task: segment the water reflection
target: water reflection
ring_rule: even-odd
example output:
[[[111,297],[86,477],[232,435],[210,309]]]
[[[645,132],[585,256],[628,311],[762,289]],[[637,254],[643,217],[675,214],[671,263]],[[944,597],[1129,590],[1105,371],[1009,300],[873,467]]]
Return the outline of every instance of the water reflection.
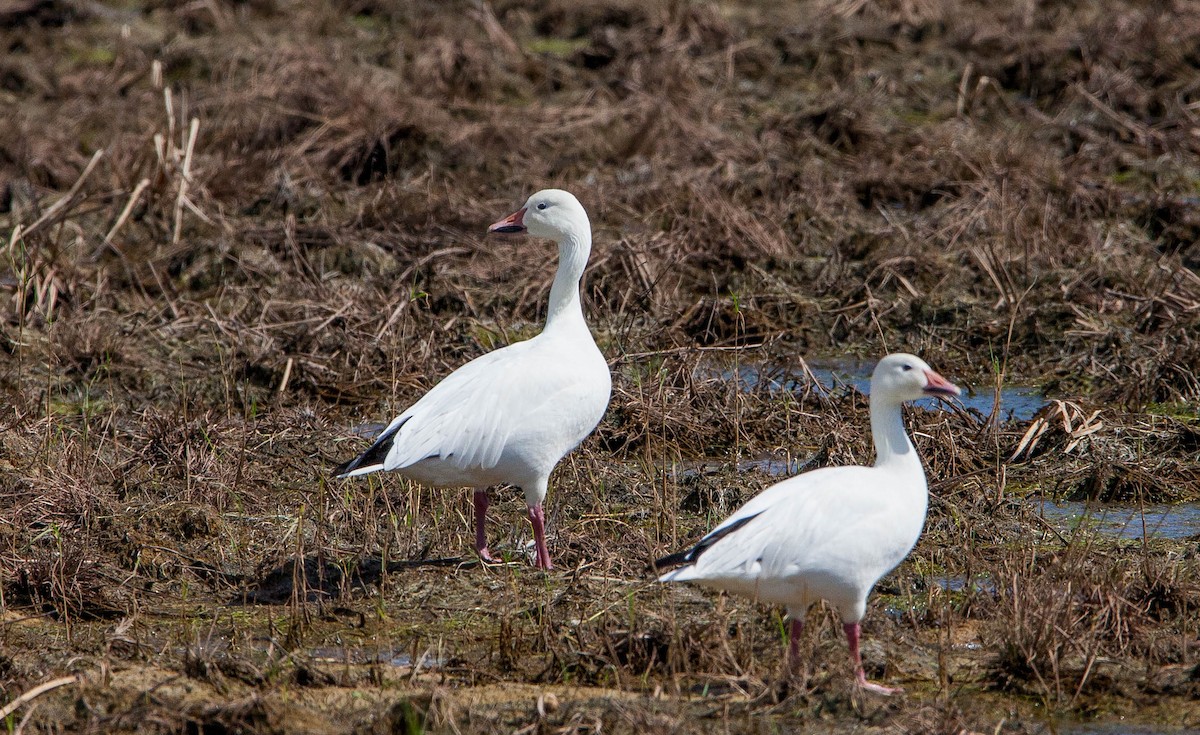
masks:
[[[1072,529],[1084,525],[1102,534],[1119,538],[1139,540],[1146,538],[1185,539],[1200,536],[1200,503],[1159,504],[1142,506],[1110,504],[1090,504],[1079,501],[1054,501],[1043,498],[1035,498],[1039,511],[1044,518],[1061,528]]]
[[[1172,728],[1124,723],[1106,723],[1100,722],[1094,723],[1060,722],[1051,730],[1058,735],[1200,735],[1200,730],[1192,729]]]
[[[712,373],[724,380],[732,380],[735,374],[745,390],[765,390],[769,392],[788,392],[799,395],[815,390],[827,395],[851,389],[868,395],[870,378],[876,362],[857,360],[815,360],[807,363],[808,371],[801,366],[788,366],[759,363],[740,364],[735,370],[731,367],[713,367]],[[1030,419],[1046,403],[1045,398],[1039,389],[1026,386],[1006,386],[1001,389],[999,407],[1001,421],[1022,421]],[[973,395],[964,395],[958,401],[967,408],[976,411],[989,418],[996,406],[994,391],[984,391]],[[930,410],[938,406],[939,400],[930,398],[913,402]]]
[[[400,668],[409,668],[414,665],[410,653],[396,650],[330,646],[314,647],[308,652],[314,660],[332,663],[347,663],[356,665],[369,664],[382,664]],[[421,669],[435,669],[443,667],[445,662],[429,653],[419,657],[417,664]]]
[[[968,592],[979,591],[990,595],[996,592],[995,584],[987,574],[977,574],[970,578],[961,574],[956,575],[943,573],[933,575],[930,581],[944,591],[951,592]]]

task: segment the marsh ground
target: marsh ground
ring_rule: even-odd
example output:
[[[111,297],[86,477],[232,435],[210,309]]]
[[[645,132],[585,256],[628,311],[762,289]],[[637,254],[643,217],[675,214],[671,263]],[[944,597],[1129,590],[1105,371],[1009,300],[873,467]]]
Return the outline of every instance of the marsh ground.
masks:
[[[1043,517],[1031,495],[1140,507],[1200,499],[1200,83],[1200,7],[1188,2],[979,2],[931,0],[772,2],[385,2],[8,0],[0,3],[0,315],[0,595],[0,684],[5,702],[67,676],[73,680],[14,707],[8,726],[26,732],[1049,732],[1080,722],[1138,723],[1161,730],[1200,727],[1198,538],[1108,534],[1077,518]],[[779,613],[746,601],[649,583],[645,562],[694,538],[783,467],[869,461],[865,400],[854,390],[817,391],[804,375],[820,358],[872,358],[903,347],[982,396],[1009,385],[1038,386],[1051,400],[1038,414],[1008,421],[965,409],[909,413],[933,486],[928,529],[909,561],[881,583],[865,623],[869,669],[909,692],[887,701],[853,694],[834,613],[814,608],[805,644],[812,663],[807,680],[782,682]],[[572,189],[589,209],[597,235],[585,287],[589,321],[614,370],[614,401],[600,429],[556,471],[549,501],[553,574],[529,568],[521,502],[500,489],[492,532],[510,563],[483,568],[470,559],[467,494],[414,488],[393,477],[331,482],[328,469],[363,446],[363,424],[385,420],[465,359],[536,331],[554,262],[547,243],[483,237],[484,227],[548,184]]]

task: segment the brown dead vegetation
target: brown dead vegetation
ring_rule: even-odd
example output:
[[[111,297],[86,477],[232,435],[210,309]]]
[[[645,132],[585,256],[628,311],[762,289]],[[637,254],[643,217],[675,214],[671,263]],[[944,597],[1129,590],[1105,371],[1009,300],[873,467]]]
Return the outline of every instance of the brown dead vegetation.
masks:
[[[1194,540],[1124,544],[1051,524],[1023,499],[1030,494],[1141,504],[1200,499],[1200,220],[1198,214],[1200,12],[1189,2],[991,3],[957,0],[761,2],[235,2],[122,4],[19,0],[0,7],[0,391],[0,699],[19,704],[9,726],[31,732],[410,732],[735,731],[1042,732],[1044,716],[1128,716],[1194,727],[1199,616]],[[821,392],[802,379],[782,389],[730,380],[744,364],[802,375],[811,356],[874,357],[903,347],[986,396],[999,384],[1038,384],[1054,399],[1032,420],[1002,423],[963,409],[909,414],[933,487],[927,533],[909,561],[881,584],[868,617],[867,666],[909,688],[907,699],[879,703],[850,694],[833,613],[814,609],[808,630],[809,678],[782,682],[779,614],[749,602],[649,584],[645,562],[694,538],[773,478],[738,462],[766,457],[804,467],[870,461],[865,399],[853,391]],[[459,556],[469,545],[465,498],[384,478],[331,482],[327,469],[361,446],[362,423],[385,420],[466,359],[536,331],[554,263],[545,243],[484,239],[483,228],[536,188],[568,187],[587,205],[597,234],[585,287],[589,320],[614,369],[614,401],[598,432],[556,472],[548,513],[561,570],[547,578],[525,568],[522,515],[499,512],[498,546],[513,564],[487,569]],[[24,702],[17,696],[65,675],[79,678]]]

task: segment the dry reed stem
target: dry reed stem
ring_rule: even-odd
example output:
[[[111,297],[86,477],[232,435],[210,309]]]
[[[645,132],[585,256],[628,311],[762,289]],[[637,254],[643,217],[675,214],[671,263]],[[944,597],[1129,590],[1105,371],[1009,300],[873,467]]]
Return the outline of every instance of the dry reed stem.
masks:
[[[104,149],[98,149],[93,154],[77,179],[65,195],[60,198],[52,205],[37,219],[31,224],[23,229],[23,235],[27,237],[32,235],[61,212],[67,211],[74,203],[84,184],[104,154]]]
[[[58,678],[45,682],[23,693],[0,709],[0,719],[7,718],[21,707],[46,693],[63,686],[76,683],[80,680],[78,676],[72,675]]]

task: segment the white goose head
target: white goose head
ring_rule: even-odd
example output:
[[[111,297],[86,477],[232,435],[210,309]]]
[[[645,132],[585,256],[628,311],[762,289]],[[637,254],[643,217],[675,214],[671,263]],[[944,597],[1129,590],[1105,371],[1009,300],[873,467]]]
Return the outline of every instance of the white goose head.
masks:
[[[899,461],[908,466],[903,471],[912,473],[924,482],[924,472],[905,430],[901,410],[903,402],[929,396],[957,396],[961,392],[959,388],[931,369],[927,363],[912,354],[896,353],[880,359],[871,378],[870,401],[872,433],[876,450],[876,467]]]
[[[960,389],[933,370],[928,364],[914,355],[903,353],[893,353],[880,360],[875,369],[871,379],[871,395],[889,402],[900,403],[929,396],[956,396],[961,393]]]
[[[545,332],[561,324],[571,333],[592,339],[583,318],[579,288],[591,249],[591,226],[586,211],[573,194],[557,189],[546,189],[532,195],[521,209],[488,227],[488,231],[498,233],[516,233],[527,232],[535,237],[552,239],[558,243],[559,266],[550,291]]]
[[[533,236],[561,241],[568,236],[579,236],[590,233],[590,224],[586,211],[576,198],[568,192],[560,189],[545,189],[532,195],[520,210],[488,227],[488,232],[507,233],[527,232]]]

